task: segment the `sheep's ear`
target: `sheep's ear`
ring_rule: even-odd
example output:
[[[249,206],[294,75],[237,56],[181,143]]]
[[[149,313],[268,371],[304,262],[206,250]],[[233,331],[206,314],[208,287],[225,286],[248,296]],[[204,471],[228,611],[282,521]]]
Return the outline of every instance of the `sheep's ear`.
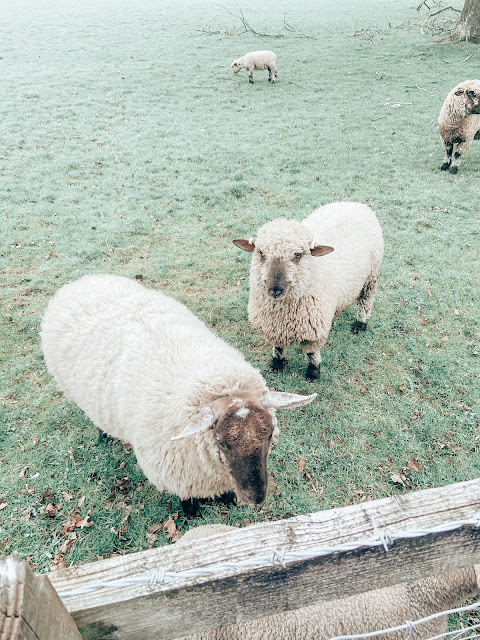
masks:
[[[232,242],[239,248],[247,252],[253,252],[255,248],[255,246],[254,239],[247,240],[243,239],[237,239]]]
[[[265,408],[276,408],[274,409],[288,408],[292,409],[310,404],[317,396],[316,393],[307,396],[296,394],[272,391],[268,391],[261,399],[261,405]]]
[[[200,410],[190,421],[179,435],[171,438],[172,441],[179,440],[187,437],[207,430],[211,428],[220,415],[220,411],[215,408],[207,405]]]
[[[331,252],[334,251],[334,248],[329,246],[319,245],[315,245],[311,250],[311,255],[314,256],[322,256]]]
[[[455,94],[457,96],[464,94],[464,90],[462,89],[460,89],[456,91]]]

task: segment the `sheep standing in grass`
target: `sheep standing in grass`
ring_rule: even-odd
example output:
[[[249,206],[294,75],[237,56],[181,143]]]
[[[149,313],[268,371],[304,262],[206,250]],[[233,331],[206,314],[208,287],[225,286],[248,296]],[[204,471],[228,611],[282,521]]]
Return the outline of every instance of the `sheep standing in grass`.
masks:
[[[480,80],[467,80],[456,86],[448,95],[442,107],[439,117],[438,128],[446,153],[441,170],[447,170],[456,175],[460,165],[462,154],[469,148],[473,140],[480,138]],[[458,146],[453,154],[454,145]]]
[[[318,379],[321,359],[320,350],[326,343],[334,316],[358,300],[359,307],[356,321],[353,326],[354,333],[366,330],[379,277],[379,271],[383,255],[383,238],[381,228],[373,211],[366,205],[353,202],[340,202],[326,205],[316,210],[302,222],[283,219],[272,220],[260,228],[255,239],[245,240],[234,240],[234,244],[245,251],[253,252],[250,275],[250,296],[248,306],[249,319],[253,326],[260,331],[273,346],[272,368],[277,372],[284,368],[284,347],[299,341],[308,361],[307,379]]]
[[[275,83],[277,74],[276,69],[276,55],[270,51],[258,51],[245,54],[244,56],[234,61],[231,66],[236,74],[242,69],[247,69],[249,74],[249,83],[254,83],[253,78],[253,71],[268,69],[269,74],[268,78],[269,82]]]
[[[85,276],[61,288],[50,301],[41,325],[42,346],[48,369],[65,395],[79,405],[99,429],[132,444],[140,466],[149,480],[160,490],[166,490],[179,496],[187,509],[189,499],[219,496],[234,491],[241,502],[253,505],[264,501],[267,491],[267,474],[266,459],[273,436],[277,434],[275,408],[305,406],[316,397],[269,391],[261,374],[248,363],[238,351],[216,336],[182,304],[159,292],[149,290],[131,279],[111,275]]]
[[[403,583],[333,601],[323,602],[305,607],[190,635],[187,640],[327,640],[335,636],[369,633],[386,628],[404,625],[407,620],[414,621],[457,606],[478,594],[480,581],[480,566],[462,569],[408,583]],[[180,545],[239,529],[222,525],[207,525],[191,529],[175,544]],[[415,627],[411,638],[415,640],[426,640],[447,631],[447,617],[443,616]],[[376,636],[376,640],[404,640],[409,632],[402,631]]]

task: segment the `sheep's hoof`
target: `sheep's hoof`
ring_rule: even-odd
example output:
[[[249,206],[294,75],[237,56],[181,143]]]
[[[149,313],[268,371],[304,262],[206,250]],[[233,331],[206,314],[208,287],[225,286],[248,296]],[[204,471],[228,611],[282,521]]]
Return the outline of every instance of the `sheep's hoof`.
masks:
[[[283,358],[278,358],[274,357],[271,362],[271,368],[273,372],[279,372],[283,370],[286,360]]]
[[[237,500],[235,492],[231,491],[232,492],[227,492],[219,496],[218,499],[219,502],[226,505],[233,504],[237,504]]]
[[[249,79],[249,83],[254,84],[254,82],[250,77]]]
[[[102,442],[109,443],[114,441],[114,437],[111,436],[100,429],[98,427],[98,443]]]
[[[308,366],[306,374],[306,378],[309,380],[314,380],[319,379],[320,375],[320,370],[318,366],[312,363],[311,362]]]
[[[451,166],[449,170],[450,170],[450,173],[455,174],[458,172],[458,167],[456,166]]]
[[[200,517],[200,510],[201,500],[197,498],[192,498],[181,501],[181,505],[185,515],[192,517]]]
[[[450,163],[445,162],[445,163],[441,165],[440,169],[443,171],[445,171],[449,169],[450,165]]]
[[[356,320],[353,324],[352,327],[352,333],[357,334],[366,331],[367,327],[367,323]]]

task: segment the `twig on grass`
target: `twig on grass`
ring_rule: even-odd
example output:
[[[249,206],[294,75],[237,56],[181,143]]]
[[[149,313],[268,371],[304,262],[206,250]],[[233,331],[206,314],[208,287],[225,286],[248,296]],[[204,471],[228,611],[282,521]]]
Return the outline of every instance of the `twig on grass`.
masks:
[[[289,83],[304,89],[307,89],[310,88],[292,81],[288,81]]]
[[[429,14],[429,16],[427,17],[431,18],[443,12],[443,11],[450,10],[457,11],[455,12],[461,13],[461,11],[452,6],[448,6],[440,9],[433,13]]]
[[[244,29],[239,35],[241,35],[244,33],[250,32],[256,37],[272,37],[274,38],[283,37],[279,34],[271,34],[260,32],[253,28],[244,15],[243,10],[239,8],[239,15],[232,12],[224,6],[220,4],[219,6],[223,8],[229,14],[242,22]]]
[[[284,13],[284,27],[287,31],[298,34],[302,37],[308,38],[315,39],[315,37],[311,35],[306,34],[295,29],[293,26],[286,22],[286,13]]]
[[[422,90],[428,93],[428,90],[425,89],[420,87],[417,85],[404,85],[405,88],[415,88],[419,90]]]

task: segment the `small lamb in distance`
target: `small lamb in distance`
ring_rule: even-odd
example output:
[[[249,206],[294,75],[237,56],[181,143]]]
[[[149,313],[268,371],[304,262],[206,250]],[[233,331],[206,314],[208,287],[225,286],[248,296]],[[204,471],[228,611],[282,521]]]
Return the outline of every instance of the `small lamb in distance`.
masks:
[[[250,323],[273,345],[272,370],[281,371],[284,365],[284,347],[299,341],[308,362],[306,377],[311,380],[319,378],[320,352],[326,343],[335,316],[358,300],[357,319],[352,328],[355,334],[366,330],[378,282],[383,253],[383,234],[375,213],[367,205],[356,202],[337,202],[320,207],[302,221],[277,219],[264,224],[258,231],[255,239],[233,240],[236,246],[252,254],[248,311]]]
[[[268,69],[269,74],[268,81],[274,83],[275,83],[277,74],[276,69],[276,55],[270,51],[258,51],[245,54],[244,56],[232,62],[232,66],[234,73],[238,73],[243,68],[248,70],[249,76],[249,83],[254,83],[253,78],[253,71]]]
[[[311,403],[317,394],[307,396],[270,391],[259,371],[247,362],[241,353],[218,337],[182,304],[158,291],[150,290],[130,279],[112,275],[87,275],[60,288],[50,300],[41,324],[41,341],[47,367],[60,389],[83,410],[101,431],[132,444],[138,463],[145,475],[159,491],[166,490],[179,496],[186,513],[198,511],[198,498],[211,498],[235,491],[239,502],[255,505],[264,501],[268,488],[267,454],[278,431],[274,409],[299,407]]]
[[[441,170],[449,170],[451,174],[456,174],[460,166],[462,154],[468,149],[474,139],[480,139],[480,80],[467,80],[457,85],[448,95],[443,105],[439,116],[438,129],[446,154]],[[453,153],[454,145],[457,145],[455,153]]]

